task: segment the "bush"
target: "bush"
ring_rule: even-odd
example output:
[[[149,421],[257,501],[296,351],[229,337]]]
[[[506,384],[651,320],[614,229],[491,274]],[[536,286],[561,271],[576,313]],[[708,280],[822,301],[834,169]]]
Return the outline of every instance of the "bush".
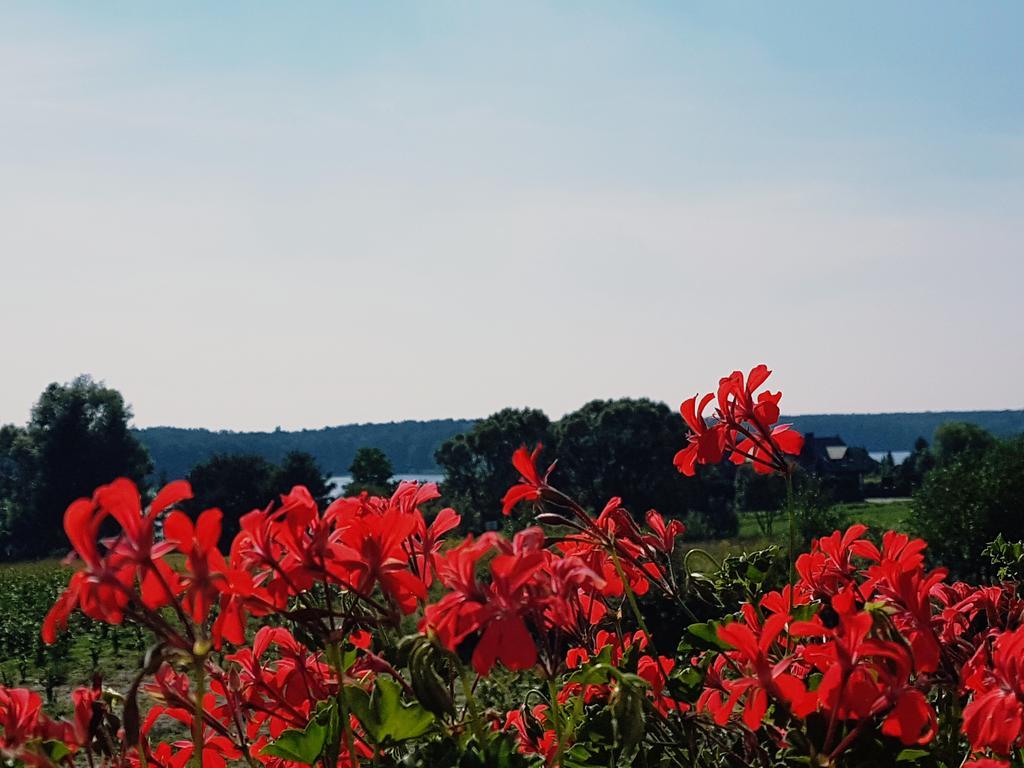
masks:
[[[982,454],[956,459],[950,463],[933,469],[926,475],[921,487],[914,497],[910,521],[914,533],[928,538],[933,559],[944,564],[961,577],[983,577],[990,569],[982,553],[987,543],[1000,535],[1012,540],[1024,538],[1024,437],[1013,440],[997,442]]]
[[[795,495],[794,502],[794,518],[798,540],[805,546],[815,539],[825,536],[845,526],[846,522],[845,516],[839,507],[833,504],[831,495],[819,480],[812,477],[804,479]]]

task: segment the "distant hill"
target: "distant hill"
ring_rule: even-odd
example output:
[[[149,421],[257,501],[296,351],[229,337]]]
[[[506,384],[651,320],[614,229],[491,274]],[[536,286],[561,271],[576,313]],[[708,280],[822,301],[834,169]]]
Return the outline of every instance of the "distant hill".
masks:
[[[839,434],[848,445],[863,447],[870,451],[909,451],[918,437],[923,437],[930,442],[937,427],[945,422],[960,421],[975,424],[1000,437],[1009,437],[1024,433],[1024,410],[1005,410],[1001,411],[956,411],[867,414],[813,414],[794,416],[783,416],[781,421],[792,423],[796,429],[804,433],[813,432],[819,435]]]
[[[450,436],[469,430],[475,422],[469,419],[439,420],[347,425],[314,430],[261,432],[238,432],[159,427],[135,430],[136,435],[150,451],[157,473],[172,478],[182,477],[197,463],[216,453],[254,453],[276,462],[291,450],[307,451],[317,458],[324,470],[332,474],[345,474],[357,449],[364,446],[378,447],[387,453],[399,474],[438,472],[433,453]],[[964,421],[976,424],[1002,437],[1024,433],[1024,410],[984,411],[865,414],[813,414],[783,417],[783,421],[793,423],[798,430],[823,435],[839,434],[847,444],[866,448],[870,451],[909,451],[919,436],[931,441],[935,429],[946,421]]]
[[[346,425],[315,430],[259,432],[216,431],[170,427],[154,427],[135,430],[135,434],[148,449],[155,465],[155,473],[171,479],[184,477],[193,466],[216,453],[254,453],[277,463],[288,451],[299,450],[308,452],[315,456],[325,472],[337,475],[346,473],[358,448],[366,446],[381,448],[388,455],[398,473],[437,472],[434,453],[441,443],[453,435],[470,430],[474,420],[445,419],[441,420]]]

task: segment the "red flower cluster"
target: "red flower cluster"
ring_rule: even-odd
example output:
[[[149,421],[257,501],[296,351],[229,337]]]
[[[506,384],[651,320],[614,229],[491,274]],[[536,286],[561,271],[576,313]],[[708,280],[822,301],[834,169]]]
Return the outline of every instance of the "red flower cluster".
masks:
[[[369,638],[360,628],[393,625],[424,602],[438,566],[442,536],[460,525],[459,515],[445,508],[428,524],[421,507],[439,496],[435,484],[402,483],[390,498],[363,496],[338,500],[321,513],[305,487],[295,487],[278,506],[246,513],[227,557],[220,551],[221,511],[205,509],[195,521],[175,506],[191,498],[191,489],[184,481],[168,484],[145,510],[136,487],[122,478],[71,504],[65,516],[65,530],[83,565],[49,613],[43,627],[43,639],[51,643],[76,607],[92,618],[117,624],[128,618],[150,629],[158,639],[154,682],[146,689],[161,702],[133,736],[127,727],[118,737],[124,745],[117,764],[178,768],[201,759],[202,765],[218,766],[244,755],[256,762],[281,768],[295,763],[262,753],[263,748],[287,729],[305,729],[319,703],[336,697],[343,677],[347,685],[368,685],[379,670],[395,671],[369,650]],[[345,638],[362,649],[362,659],[345,670],[329,664],[323,651],[308,651],[287,629],[266,627],[257,632],[251,646],[244,646],[250,617],[286,616],[328,647],[339,647]],[[38,699],[13,699],[4,711],[12,719],[5,733],[13,752],[23,746],[22,735],[56,726],[38,714]],[[158,717],[169,717],[193,727],[193,740],[150,746],[147,736]],[[354,720],[339,765],[370,754]],[[199,699],[190,690],[189,677],[175,668],[181,664],[202,671],[210,686]],[[243,646],[227,657],[228,671],[215,665],[207,654],[227,642]],[[121,528],[112,538],[99,540],[100,527],[110,518]],[[184,558],[184,567],[172,565],[167,556],[175,554]],[[327,606],[306,607],[326,597]],[[36,753],[20,749],[21,760]],[[76,745],[74,733],[62,740]]]
[[[928,694],[943,687],[972,693],[964,713],[964,730],[974,751],[1007,755],[1024,742],[1024,689],[1019,682],[1024,671],[1024,630],[1005,631],[1015,595],[1000,587],[978,590],[961,583],[948,585],[944,569],[925,570],[923,554],[925,543],[891,531],[884,535],[880,549],[863,537],[867,528],[858,525],[821,539],[796,562],[800,578],[791,592],[766,594],[758,606],[744,604],[739,620],[719,627],[718,638],[733,650],[709,654],[702,662],[709,672],[698,706],[723,726],[740,705],[746,727],[757,730],[772,704],[800,720],[819,717],[826,725],[820,752],[836,758],[870,727],[907,745],[927,744],[936,733],[938,719]],[[810,613],[810,619],[794,620],[793,613]],[[957,676],[964,658],[971,659]]]
[[[512,670],[528,669],[538,662],[538,642],[563,634],[570,639],[584,636],[591,626],[602,619],[606,611],[599,594],[605,586],[604,580],[578,557],[559,557],[544,547],[545,537],[541,528],[533,527],[517,534],[511,543],[495,533],[486,533],[476,540],[471,537],[439,559],[437,568],[440,581],[449,591],[439,602],[426,606],[422,628],[436,635],[443,646],[453,651],[471,635],[479,634],[472,656],[473,667],[480,674],[487,674],[497,661]],[[486,582],[478,579],[477,566],[483,557],[491,554]],[[543,659],[550,667],[551,655]]]
[[[772,372],[763,364],[752,369],[746,378],[739,370],[720,380],[717,393],[708,393],[698,400],[696,395],[681,404],[681,413],[690,433],[687,446],[677,453],[674,462],[680,472],[688,476],[694,476],[696,464],[718,464],[727,454],[733,463],[740,464],[750,461],[757,472],[766,474],[773,472],[786,473],[788,465],[786,455],[799,455],[803,446],[803,437],[787,424],[779,425],[781,392],[764,391],[755,395]],[[705,408],[716,399],[715,422],[709,426],[704,416]]]

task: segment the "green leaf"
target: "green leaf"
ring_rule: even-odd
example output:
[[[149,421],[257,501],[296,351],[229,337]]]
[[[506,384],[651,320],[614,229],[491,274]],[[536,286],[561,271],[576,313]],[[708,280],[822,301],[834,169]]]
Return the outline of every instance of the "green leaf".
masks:
[[[273,743],[268,745],[262,750],[263,754],[310,765],[315,764],[323,750],[327,730],[325,726],[314,719],[308,724],[304,730],[292,729],[285,730]]]
[[[589,663],[570,676],[567,681],[578,683],[584,685],[597,685],[606,684],[614,677],[618,677],[620,673],[615,667],[607,663]]]
[[[698,645],[703,645],[704,647],[722,650],[728,650],[732,647],[718,639],[718,629],[722,626],[722,622],[716,621],[708,621],[710,622],[692,624],[687,627],[688,634],[699,641]]]
[[[355,686],[346,687],[346,694],[351,710],[374,741],[379,744],[399,742],[418,737],[427,731],[434,722],[434,715],[418,703],[404,703],[401,699],[401,689],[397,683],[386,677],[379,677],[371,695],[362,689]]]
[[[896,760],[898,762],[913,762],[923,757],[927,757],[930,753],[928,751],[920,749],[911,749],[904,749],[897,755]]]
[[[42,745],[52,763],[60,763],[66,757],[71,754],[71,750],[64,742],[57,740],[45,740]]]

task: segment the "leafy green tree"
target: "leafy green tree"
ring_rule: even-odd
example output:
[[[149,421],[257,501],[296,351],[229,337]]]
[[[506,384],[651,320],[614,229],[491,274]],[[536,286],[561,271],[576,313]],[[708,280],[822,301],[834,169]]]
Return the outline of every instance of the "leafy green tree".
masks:
[[[687,479],[688,514],[686,518],[687,538],[691,540],[733,538],[739,533],[739,520],[735,507],[735,467],[730,463],[723,463],[716,465],[699,466],[695,476]]]
[[[26,428],[3,424],[0,428],[0,557],[8,558],[17,556],[19,540],[14,534],[21,520],[27,520],[32,491],[35,480],[35,456]]]
[[[0,440],[0,490],[5,494],[3,554],[9,557],[35,557],[58,551],[66,546],[62,525],[63,514],[69,503],[79,497],[91,495],[95,488],[120,476],[131,478],[145,493],[147,475],[153,470],[148,454],[129,429],[132,412],[118,391],[83,375],[66,384],[51,383],[43,392],[31,412],[30,420],[24,429],[6,427]]]
[[[885,454],[879,462],[879,489],[884,494],[893,494],[895,486],[896,466],[891,450]]]
[[[987,544],[1000,535],[1009,540],[1024,539],[1024,437],[1006,441],[999,441],[981,456],[965,456],[929,472],[914,498],[910,519],[914,532],[929,542],[928,552],[933,561],[945,565],[959,578],[973,578],[986,576],[987,564],[982,554]]]
[[[294,486],[299,485],[305,486],[321,508],[328,504],[333,494],[330,479],[320,468],[314,456],[304,451],[291,451],[285,455],[281,462],[274,471],[271,483],[275,494],[284,494],[289,492]]]
[[[768,537],[772,536],[776,521],[783,515],[786,502],[786,484],[784,478],[776,474],[766,475],[755,472],[752,466],[748,464],[738,468],[735,479],[735,506],[737,511],[751,513],[761,532]]]
[[[794,498],[794,520],[798,539],[805,547],[814,539],[829,535],[835,531],[844,529],[848,522],[841,508],[834,504],[834,499],[821,479],[812,475],[801,475]]]
[[[254,509],[264,509],[269,503],[279,501],[275,480],[277,468],[261,456],[249,454],[218,454],[197,465],[190,471],[187,478],[192,486],[194,497],[187,505],[193,517],[203,510],[210,508],[219,508],[223,514],[221,542],[229,543],[240,529],[239,523],[240,517]]]
[[[381,449],[374,447],[362,447],[357,450],[349,469],[351,480],[345,487],[345,495],[356,495],[364,491],[374,495],[390,495],[394,490],[394,486],[391,480],[394,475],[393,466],[387,454]]]
[[[532,446],[537,443],[551,444],[551,423],[541,410],[508,408],[476,423],[469,432],[454,436],[442,444],[435,455],[438,464],[444,473],[443,492],[446,500],[460,512],[466,525],[475,530],[496,526],[501,518],[501,500],[506,490],[519,478],[511,463],[513,453],[521,444]],[[553,456],[552,452],[546,450],[542,456],[541,461]]]
[[[674,467],[673,458],[684,442],[685,428],[680,417],[665,405],[646,399],[618,399],[614,400],[594,400],[559,420],[553,427],[554,447],[553,457],[557,457],[556,484],[576,497],[583,505],[599,512],[612,496],[622,497],[624,505],[641,515],[652,507],[667,516],[681,517],[687,509],[691,485]]]
[[[991,433],[973,424],[965,422],[948,422],[937,427],[934,437],[932,449],[936,466],[946,466],[960,459],[979,459],[995,445],[996,439]]]
[[[923,437],[919,437],[915,442],[913,451],[901,464],[896,467],[894,489],[898,495],[909,495],[919,488],[925,476],[935,465],[935,458],[930,449],[927,442]]]

